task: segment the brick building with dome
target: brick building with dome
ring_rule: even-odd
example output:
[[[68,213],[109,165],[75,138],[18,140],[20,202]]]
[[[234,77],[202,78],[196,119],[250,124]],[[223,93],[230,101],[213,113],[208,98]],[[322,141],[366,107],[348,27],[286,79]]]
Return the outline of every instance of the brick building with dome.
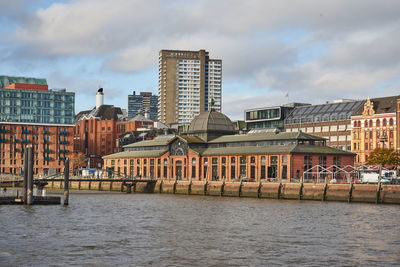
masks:
[[[245,179],[257,181],[268,179],[277,179],[288,180],[292,178],[300,178],[304,172],[314,166],[319,165],[323,167],[328,167],[332,165],[341,166],[354,165],[354,154],[349,152],[326,146],[326,142],[324,138],[301,132],[261,132],[250,134],[235,134],[234,126],[229,118],[220,112],[212,110],[202,113],[193,119],[186,135],[167,135],[159,136],[152,140],[143,141],[124,146],[125,151],[104,156],[104,167],[108,172],[134,177],[164,179],[195,180],[222,180],[231,181],[241,179]],[[317,177],[306,177],[310,179]]]

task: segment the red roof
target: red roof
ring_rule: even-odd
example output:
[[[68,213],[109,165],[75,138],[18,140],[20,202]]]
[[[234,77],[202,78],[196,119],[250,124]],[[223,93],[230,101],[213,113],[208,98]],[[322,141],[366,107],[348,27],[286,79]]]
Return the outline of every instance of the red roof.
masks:
[[[18,89],[27,90],[44,91],[48,91],[48,85],[35,84],[19,83],[14,83],[9,85],[4,87],[4,88],[11,89]]]

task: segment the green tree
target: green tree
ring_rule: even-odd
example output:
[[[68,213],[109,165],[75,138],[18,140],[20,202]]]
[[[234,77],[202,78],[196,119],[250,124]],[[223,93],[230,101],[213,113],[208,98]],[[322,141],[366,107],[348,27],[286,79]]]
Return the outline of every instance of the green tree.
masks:
[[[397,152],[390,149],[384,148],[376,148],[375,150],[370,153],[367,163],[371,165],[380,165],[384,166],[391,165],[400,165],[400,153]]]

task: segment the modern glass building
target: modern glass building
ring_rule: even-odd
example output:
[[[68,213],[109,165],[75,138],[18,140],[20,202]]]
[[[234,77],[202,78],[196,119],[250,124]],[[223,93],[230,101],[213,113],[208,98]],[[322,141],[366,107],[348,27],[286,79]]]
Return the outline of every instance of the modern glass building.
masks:
[[[68,92],[64,89],[54,89],[46,91],[44,90],[30,90],[18,89],[18,87],[14,89],[10,88],[0,88],[0,121],[11,122],[41,123],[72,124],[74,123],[74,110],[75,96],[74,92]]]
[[[251,109],[245,110],[245,121],[247,126],[247,130],[260,129],[277,129],[284,132],[284,121],[286,117],[290,114],[293,109],[297,106],[310,105],[308,104],[296,103],[286,104],[288,105],[270,107]]]
[[[128,117],[131,118],[137,116],[140,111],[144,116],[147,112],[150,120],[156,121],[157,119],[158,107],[157,108],[158,102],[158,96],[154,95],[150,92],[141,92],[137,95],[135,91],[134,90],[132,95],[128,95]]]

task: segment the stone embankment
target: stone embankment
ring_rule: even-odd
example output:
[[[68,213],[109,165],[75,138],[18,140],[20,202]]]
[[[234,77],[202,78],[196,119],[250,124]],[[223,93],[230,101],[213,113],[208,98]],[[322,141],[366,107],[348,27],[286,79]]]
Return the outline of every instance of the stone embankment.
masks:
[[[239,182],[205,181],[158,180],[154,182],[137,182],[133,185],[131,190],[122,182],[101,182],[97,181],[70,181],[70,190],[90,190],[141,193],[153,193],[214,196],[262,198],[277,199],[308,200],[358,202],[394,204],[400,204],[400,185],[352,184],[336,184],[322,183],[318,184],[308,183]],[[44,189],[63,189],[63,182],[50,182]]]

